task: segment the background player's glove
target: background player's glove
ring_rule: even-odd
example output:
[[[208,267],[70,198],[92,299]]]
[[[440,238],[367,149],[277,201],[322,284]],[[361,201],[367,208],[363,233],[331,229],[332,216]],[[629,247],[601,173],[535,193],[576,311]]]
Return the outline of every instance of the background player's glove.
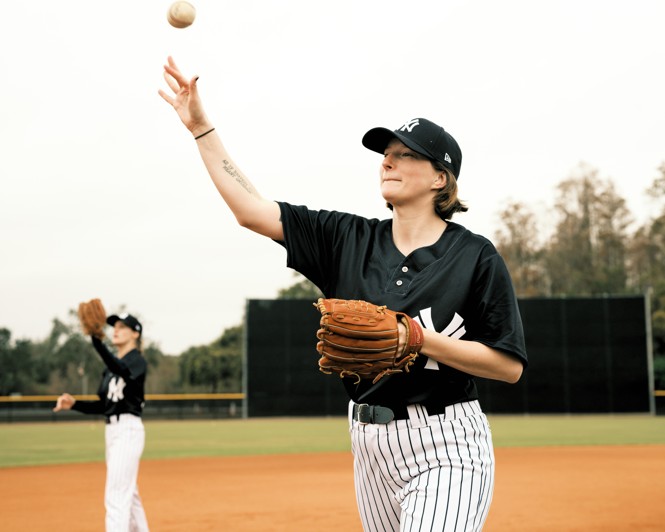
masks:
[[[78,310],[78,314],[81,326],[84,334],[94,336],[101,339],[104,338],[104,327],[106,324],[106,312],[100,299],[93,299],[88,302],[80,302]]]
[[[383,306],[378,306],[365,301],[320,298],[314,305],[321,312],[320,328],[317,332],[317,350],[321,357],[319,361],[319,369],[326,374],[338,373],[340,377],[355,377],[359,383],[361,379],[371,379],[375,383],[387,375],[409,370],[423,345],[423,333],[420,325],[404,313],[392,311]],[[406,343],[400,348],[398,326],[400,322],[405,326],[407,333]]]

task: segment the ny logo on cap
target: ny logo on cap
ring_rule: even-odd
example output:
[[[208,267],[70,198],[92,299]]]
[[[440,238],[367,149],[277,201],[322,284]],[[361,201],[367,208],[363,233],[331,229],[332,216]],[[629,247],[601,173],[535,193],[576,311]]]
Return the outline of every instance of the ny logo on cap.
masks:
[[[445,153],[445,158],[444,156],[445,161],[452,164],[451,158],[448,153]]]
[[[408,121],[403,125],[399,128],[399,131],[406,131],[410,133],[411,133],[414,128],[419,125],[419,120],[420,119],[416,118]]]

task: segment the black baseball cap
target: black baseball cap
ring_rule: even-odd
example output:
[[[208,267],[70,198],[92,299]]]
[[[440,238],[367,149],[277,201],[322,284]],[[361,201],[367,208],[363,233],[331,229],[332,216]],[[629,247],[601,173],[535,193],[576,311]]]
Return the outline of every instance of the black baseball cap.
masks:
[[[130,314],[126,313],[123,313],[119,315],[112,315],[108,317],[106,321],[109,326],[114,326],[116,322],[120,321],[133,330],[141,334],[142,332],[142,326],[138,319]]]
[[[369,130],[363,137],[362,142],[365,147],[373,151],[383,154],[387,145],[392,139],[396,138],[414,151],[431,159],[439,162],[451,171],[458,180],[461,167],[462,157],[461,149],[454,138],[440,126],[424,118],[415,118],[408,121],[394,131],[380,127]]]

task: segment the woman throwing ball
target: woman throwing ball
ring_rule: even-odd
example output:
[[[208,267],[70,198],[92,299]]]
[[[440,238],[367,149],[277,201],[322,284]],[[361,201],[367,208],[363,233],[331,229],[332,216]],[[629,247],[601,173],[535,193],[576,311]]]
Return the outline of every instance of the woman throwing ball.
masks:
[[[350,375],[341,379],[349,397],[349,417],[358,510],[364,531],[481,531],[488,513],[494,487],[494,458],[490,427],[481,407],[474,379],[478,377],[514,383],[519,380],[527,361],[521,320],[511,279],[503,261],[490,241],[451,221],[453,215],[468,209],[457,197],[462,157],[458,143],[444,128],[425,118],[413,118],[395,129],[371,128],[362,139],[363,146],[381,155],[378,185],[392,216],[380,221],[338,211],[320,211],[263,198],[233,161],[204,110],[197,89],[197,78],[187,79],[170,57],[163,70],[170,92],[160,91],[161,97],[173,107],[195,141],[212,181],[241,226],[279,242],[287,251],[287,265],[310,279],[329,298],[363,301],[408,315],[422,327],[422,348],[410,369],[384,377],[376,383]],[[399,323],[400,336],[406,336],[406,327]]]

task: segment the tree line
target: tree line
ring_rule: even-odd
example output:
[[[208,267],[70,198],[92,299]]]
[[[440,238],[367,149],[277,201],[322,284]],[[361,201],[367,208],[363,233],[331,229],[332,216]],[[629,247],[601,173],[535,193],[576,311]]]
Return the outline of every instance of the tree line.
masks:
[[[13,342],[9,328],[0,328],[0,395],[54,395],[67,391],[73,394],[96,394],[99,381],[104,366],[91,344],[89,337],[81,334],[76,310],[69,310],[67,322],[54,318],[50,334],[42,340],[17,339]],[[242,364],[243,324],[226,328],[220,336],[208,344],[190,347],[176,356],[165,355],[155,343],[146,343],[142,349],[148,364],[149,377],[146,381],[146,393],[207,393],[240,392],[242,387]],[[311,283],[299,275],[299,280],[292,286],[279,290],[277,298],[317,299],[322,293]]]
[[[537,209],[523,202],[511,201],[498,214],[497,230],[492,238],[510,271],[519,298],[650,294],[656,389],[665,389],[665,163],[663,163],[645,195],[656,207],[657,215],[636,226],[624,198],[619,195],[612,180],[600,178],[598,170],[583,164],[557,186],[553,206],[549,209]],[[0,328],[0,395],[19,394],[25,395],[58,394],[66,390],[72,393],[94,394],[103,366],[87,338],[80,334],[75,310],[71,310],[68,323],[55,319],[49,334],[44,340],[12,339],[9,329]],[[145,387],[149,393],[241,392],[243,328],[241,324],[229,328],[209,344],[191,347],[176,356],[167,356],[153,342],[143,348],[151,372]],[[321,292],[306,279],[298,276],[295,284],[278,292],[277,298],[317,299]]]
[[[612,180],[600,178],[598,170],[583,164],[568,178],[558,184],[552,209],[544,212],[537,210],[522,202],[511,202],[502,210],[494,242],[509,268],[518,297],[556,297],[648,294],[651,306],[651,319],[656,385],[657,389],[665,389],[665,162],[659,168],[651,186],[644,192],[657,214],[636,226],[625,199],[618,194]],[[542,231],[541,227],[549,227],[549,232]]]

